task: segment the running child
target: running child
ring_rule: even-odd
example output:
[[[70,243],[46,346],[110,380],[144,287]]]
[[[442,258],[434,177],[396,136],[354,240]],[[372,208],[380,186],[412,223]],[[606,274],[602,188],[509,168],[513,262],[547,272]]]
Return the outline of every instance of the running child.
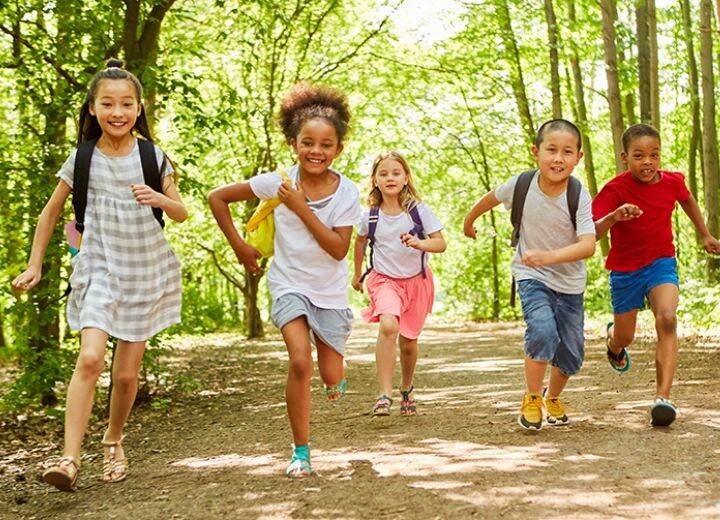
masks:
[[[646,124],[637,124],[627,128],[622,137],[623,150],[620,155],[628,169],[608,181],[596,196],[592,206],[598,240],[610,230],[610,250],[605,264],[610,273],[610,287],[614,317],[607,327],[607,356],[612,369],[618,373],[627,372],[631,366],[631,358],[627,348],[634,339],[638,311],[644,308],[646,300],[654,315],[657,335],[656,354],[656,383],[655,396],[650,412],[652,426],[668,426],[676,419],[677,409],[669,399],[678,356],[677,321],[677,310],[679,299],[679,283],[672,229],[672,215],[677,201],[690,219],[701,238],[706,252],[720,254],[720,242],[708,231],[697,203],[688,190],[682,173],[660,170],[661,144],[660,135],[654,127]]]
[[[371,249],[371,260],[366,281],[370,304],[361,314],[366,322],[379,322],[379,329],[375,352],[379,390],[379,395],[372,409],[372,416],[386,416],[390,414],[397,342],[399,344],[402,379],[400,386],[401,401],[400,414],[409,416],[416,414],[413,380],[418,352],[418,340],[427,316],[431,311],[434,299],[434,285],[432,272],[427,264],[427,253],[442,253],[447,247],[441,232],[443,226],[428,206],[422,203],[414,185],[410,168],[404,157],[397,152],[389,151],[379,155],[373,163],[368,200],[370,210],[363,214],[355,244],[353,288],[361,293],[364,276],[362,271],[364,254],[369,241]]]
[[[295,447],[286,474],[294,478],[309,476],[312,472],[309,445],[312,371],[311,341],[316,345],[319,372],[329,400],[337,400],[345,393],[347,385],[344,372],[344,349],[351,330],[352,312],[348,305],[347,256],[353,227],[360,217],[359,193],[356,185],[330,166],[342,151],[350,117],[346,95],[328,87],[299,83],[288,92],[282,101],[279,117],[280,126],[287,142],[297,156],[297,163],[287,172],[291,181],[283,181],[279,172],[262,173],[246,181],[222,186],[211,191],[208,198],[214,216],[240,262],[251,275],[260,276],[259,252],[244,241],[233,224],[229,203],[278,197],[282,203],[274,211],[275,226],[274,245],[275,254],[268,272],[268,284],[272,299],[271,321],[281,330],[289,355],[289,369],[286,388],[287,410]]]
[[[71,290],[67,304],[67,318],[71,329],[80,331],[80,353],[67,392],[63,457],[43,473],[43,481],[63,491],[73,491],[77,488],[81,447],[91,413],[96,383],[105,366],[106,345],[110,335],[118,339],[112,373],[113,388],[110,400],[109,424],[102,441],[104,448],[103,482],[114,483],[126,479],[128,466],[123,447],[123,430],[135,400],[139,372],[147,340],[162,330],[180,321],[181,299],[180,264],[168,243],[153,209],[160,209],[172,220],[182,223],[188,216],[173,180],[173,168],[160,148],[151,144],[150,163],[155,160],[162,179],[160,193],[145,184],[141,147],[152,141],[142,102],[142,86],[133,74],[123,69],[121,60],[109,59],[106,67],[93,77],[79,115],[78,147],[94,139],[90,164],[84,227],[81,250],[72,260]],[[66,199],[73,192],[76,150],[70,154],[58,173],[59,183],[39,216],[27,269],[12,281],[13,288],[31,290],[41,279],[43,258]]]
[[[517,423],[527,430],[541,430],[543,422],[543,404],[546,410],[546,422],[551,425],[562,425],[569,421],[561,395],[570,377],[580,371],[584,358],[584,294],[586,283],[585,259],[593,255],[595,250],[595,233],[591,215],[591,197],[584,187],[580,188],[575,219],[571,215],[568,193],[571,173],[582,157],[580,132],[574,124],[562,119],[554,119],[541,124],[531,149],[538,167],[530,182],[523,208],[517,250],[511,264],[512,275],[517,282],[526,327],[524,368],[526,387]],[[464,221],[464,235],[476,240],[476,231],[473,224],[478,217],[501,203],[511,209],[519,176],[515,176],[482,197],[469,212]],[[541,395],[548,362],[551,366],[549,380],[543,400]]]

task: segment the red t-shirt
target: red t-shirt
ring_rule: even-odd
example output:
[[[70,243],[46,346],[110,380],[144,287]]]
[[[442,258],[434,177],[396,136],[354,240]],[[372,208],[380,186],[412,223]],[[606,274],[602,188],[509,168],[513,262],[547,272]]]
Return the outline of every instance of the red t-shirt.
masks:
[[[592,204],[593,220],[599,220],[625,203],[636,204],[644,213],[639,217],[628,221],[617,222],[610,229],[610,249],[605,265],[608,270],[624,272],[632,272],[649,265],[658,258],[675,256],[671,218],[677,202],[687,201],[691,195],[685,184],[684,175],[680,173],[659,170],[660,180],[653,184],[644,184],[636,181],[629,171],[625,171],[606,183],[594,199]]]

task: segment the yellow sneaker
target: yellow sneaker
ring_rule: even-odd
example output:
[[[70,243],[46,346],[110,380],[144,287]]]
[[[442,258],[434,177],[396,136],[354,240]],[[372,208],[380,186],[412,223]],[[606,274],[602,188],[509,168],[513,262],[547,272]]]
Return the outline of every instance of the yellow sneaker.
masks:
[[[547,423],[551,425],[562,425],[567,424],[569,420],[565,412],[565,408],[561,399],[558,395],[557,397],[546,397],[544,400],[545,408],[547,413],[546,418]]]
[[[523,428],[529,430],[540,430],[542,427],[543,412],[542,414],[542,398],[540,394],[536,393],[526,393],[523,399],[519,417],[518,418],[518,424]]]

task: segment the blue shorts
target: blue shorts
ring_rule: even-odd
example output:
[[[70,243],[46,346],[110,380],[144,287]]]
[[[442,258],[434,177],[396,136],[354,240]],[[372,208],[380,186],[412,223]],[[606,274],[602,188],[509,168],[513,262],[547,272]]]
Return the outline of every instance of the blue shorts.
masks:
[[[652,264],[635,271],[627,272],[610,271],[610,286],[613,310],[614,314],[622,314],[636,309],[640,310],[645,307],[645,300],[652,289],[657,286],[664,284],[670,284],[679,285],[677,269],[677,262],[675,257],[666,257],[655,260]]]
[[[518,281],[518,292],[521,299],[523,314],[527,326],[525,333],[525,353],[528,358],[540,361],[548,361],[566,375],[576,374],[581,368],[584,357],[584,294],[567,294],[554,291],[540,281],[530,279]]]

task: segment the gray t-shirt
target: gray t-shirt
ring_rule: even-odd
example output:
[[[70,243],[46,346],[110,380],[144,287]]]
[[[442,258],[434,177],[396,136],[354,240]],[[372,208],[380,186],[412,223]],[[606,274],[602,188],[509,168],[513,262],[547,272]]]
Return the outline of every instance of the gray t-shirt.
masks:
[[[520,262],[523,252],[531,249],[554,250],[576,243],[579,236],[588,234],[596,235],[591,210],[591,198],[586,189],[582,187],[576,216],[577,230],[574,229],[570,215],[565,191],[556,197],[549,197],[541,191],[538,184],[538,175],[535,175],[530,185],[525,202],[521,224],[519,241],[516,253],[511,264],[512,273],[516,280],[532,279],[540,281],[555,291],[566,294],[579,294],[585,292],[586,282],[586,268],[584,260],[538,267],[525,266]],[[518,176],[514,176],[495,189],[495,195],[504,205],[506,209],[511,209],[514,189]]]

